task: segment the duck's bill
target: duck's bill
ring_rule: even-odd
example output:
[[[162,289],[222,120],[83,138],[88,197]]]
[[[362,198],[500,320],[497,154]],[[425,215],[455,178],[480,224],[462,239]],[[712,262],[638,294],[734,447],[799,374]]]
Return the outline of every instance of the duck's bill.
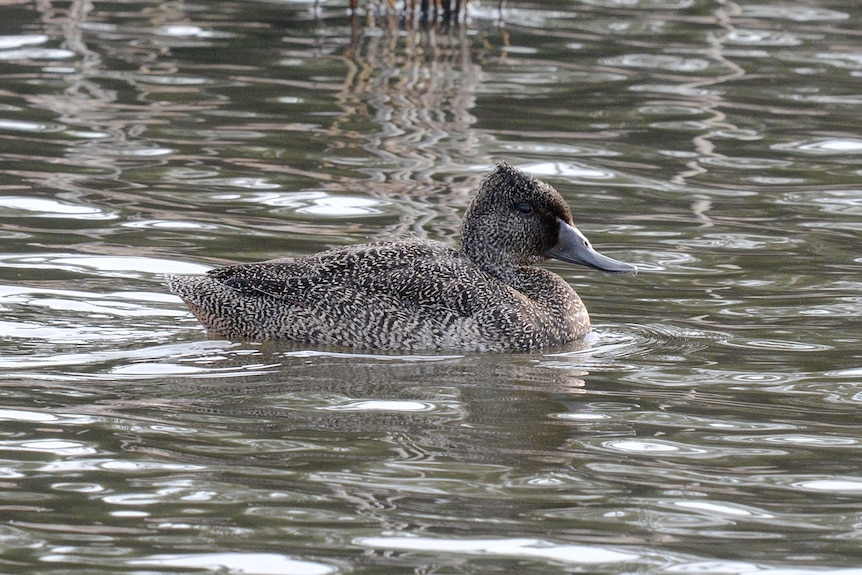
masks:
[[[611,273],[637,275],[637,266],[617,260],[601,254],[594,249],[588,239],[575,227],[559,219],[560,230],[557,244],[546,252],[547,256],[555,259],[588,267]]]

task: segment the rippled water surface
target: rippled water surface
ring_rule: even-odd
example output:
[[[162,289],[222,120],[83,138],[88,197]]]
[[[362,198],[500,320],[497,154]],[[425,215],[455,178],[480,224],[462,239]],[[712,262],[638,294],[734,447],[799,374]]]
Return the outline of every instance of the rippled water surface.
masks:
[[[0,31],[0,573],[182,573],[301,574],[357,573],[862,574],[862,253],[862,47],[862,14],[852,1],[619,0],[471,2],[464,23],[446,26],[372,1],[352,20],[343,1],[67,2],[3,2]],[[572,205],[578,224],[604,253],[639,265],[637,278],[608,276],[556,262],[546,264],[578,289],[592,313],[595,330],[583,344],[523,355],[404,355],[211,340],[161,281],[164,273],[196,273],[229,262],[311,253],[324,248],[410,234],[456,244],[460,215],[481,175],[502,158],[554,184]]]

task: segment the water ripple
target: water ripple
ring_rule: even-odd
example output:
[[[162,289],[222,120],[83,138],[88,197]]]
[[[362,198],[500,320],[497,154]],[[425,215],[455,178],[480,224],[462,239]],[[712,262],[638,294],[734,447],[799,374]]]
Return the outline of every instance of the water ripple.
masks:
[[[8,268],[58,270],[81,274],[100,272],[113,276],[128,277],[142,277],[167,274],[204,274],[209,268],[201,265],[157,258],[134,256],[109,256],[43,252],[38,255],[26,254],[3,254],[0,258],[0,266]],[[6,297],[28,292],[37,294],[54,293],[80,294],[81,292],[7,286],[0,288],[0,295]]]
[[[18,218],[25,216],[94,220],[114,219],[118,217],[116,213],[91,206],[70,203],[52,199],[14,196],[0,196],[0,217],[6,218],[11,217]]]
[[[829,214],[862,215],[862,190],[856,189],[843,189],[837,190],[790,191],[786,193],[777,201],[781,204],[799,208],[815,208],[821,212]],[[836,225],[833,221],[829,225]]]
[[[0,50],[0,61],[9,61],[20,60],[24,61],[37,60],[57,60],[70,59],[76,57],[75,51],[61,49],[39,48],[22,48],[18,49]]]
[[[52,123],[41,123],[17,120],[4,119],[0,118],[0,130],[37,133],[48,133],[62,131],[63,125]]]
[[[720,42],[735,45],[772,46],[797,46],[803,43],[803,39],[798,35],[780,31],[756,29],[747,29],[737,28],[727,32],[724,36],[720,38]]]
[[[697,72],[703,72],[714,66],[714,62],[704,58],[695,58],[661,54],[640,53],[642,54],[629,54],[600,60],[603,65],[614,66],[652,69],[686,73]]]
[[[373,400],[355,400],[337,405],[329,405],[321,409],[329,411],[355,411],[359,412],[378,411],[413,412],[422,412],[433,411],[437,408],[433,403],[413,401]]]
[[[408,551],[430,553],[460,554],[531,559],[541,559],[570,564],[600,564],[629,562],[642,559],[638,553],[593,546],[560,544],[549,541],[533,539],[514,539],[506,538],[492,539],[470,538],[435,538],[405,535],[399,536],[371,537],[356,538],[352,543],[374,549]]]
[[[731,340],[724,340],[719,342],[721,345],[733,348],[797,352],[815,352],[833,350],[834,346],[826,344],[820,344],[804,341],[795,341],[772,339],[764,339],[735,338]]]
[[[850,15],[846,12],[815,6],[774,4],[763,3],[740,6],[743,17],[773,20],[789,20],[802,22],[821,21],[838,21],[847,20]]]
[[[20,48],[29,45],[43,44],[49,41],[49,37],[41,34],[24,34],[20,35],[8,35],[0,36],[0,50],[7,50],[15,48]]]
[[[135,568],[145,567],[150,568],[188,569],[236,573],[251,575],[281,575],[288,573],[295,575],[328,575],[339,572],[339,568],[322,563],[296,559],[272,553],[234,552],[235,553],[193,553],[152,555],[125,561],[125,565]],[[45,561],[77,562],[67,555],[49,555],[42,559]]]
[[[609,440],[591,439],[578,441],[577,445],[587,449],[618,455],[623,454],[630,456],[642,456],[647,459],[679,458],[685,460],[708,460],[721,458],[746,456],[754,458],[785,455],[787,451],[776,449],[769,449],[764,447],[750,448],[736,448],[725,446],[688,444],[676,441],[656,439],[619,439]]]
[[[820,155],[854,155],[862,153],[862,140],[850,138],[834,138],[830,139],[823,139],[775,144],[771,146],[772,149],[781,151],[794,152],[800,152],[805,154]]]
[[[34,439],[30,440],[12,440],[0,441],[0,452],[10,451],[15,452],[47,453],[58,457],[91,455],[98,452],[96,448],[86,443],[68,440],[56,439]]]

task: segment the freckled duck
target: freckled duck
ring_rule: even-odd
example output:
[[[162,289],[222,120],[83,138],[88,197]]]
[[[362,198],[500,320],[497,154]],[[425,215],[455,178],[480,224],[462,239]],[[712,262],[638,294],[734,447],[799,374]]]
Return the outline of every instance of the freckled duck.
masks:
[[[533,265],[548,257],[613,273],[636,274],[636,267],[599,254],[575,226],[566,202],[554,188],[502,162],[486,176],[464,214],[460,251],[438,242],[412,238],[337,248],[306,257],[276,259],[215,269],[202,276],[168,276],[168,288],[181,298],[211,335],[234,339],[281,340],[369,349],[403,350],[524,351],[580,340],[590,329],[589,314],[576,292],[559,275]]]

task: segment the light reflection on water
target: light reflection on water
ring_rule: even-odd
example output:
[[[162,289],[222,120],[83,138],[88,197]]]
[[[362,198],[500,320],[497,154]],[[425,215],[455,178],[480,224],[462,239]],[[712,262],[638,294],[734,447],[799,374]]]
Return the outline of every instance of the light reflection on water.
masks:
[[[207,571],[254,573],[583,571],[602,573],[858,573],[860,347],[859,214],[858,52],[852,48],[859,22],[855,5],[715,4],[696,1],[471,3],[467,25],[400,26],[397,14],[380,8],[352,22],[339,3],[213,3],[206,8],[143,1],[112,11],[99,4],[9,4],[0,43],[0,239],[0,482],[0,558],[19,573],[85,573]],[[497,159],[505,159],[555,184],[572,204],[578,224],[602,250],[639,265],[640,275],[622,280],[554,263],[548,266],[575,285],[590,309],[596,331],[580,344],[528,355],[396,354],[211,340],[162,284],[164,273],[200,273],[217,264],[293,254],[408,233],[456,244],[460,214],[480,177]]]

